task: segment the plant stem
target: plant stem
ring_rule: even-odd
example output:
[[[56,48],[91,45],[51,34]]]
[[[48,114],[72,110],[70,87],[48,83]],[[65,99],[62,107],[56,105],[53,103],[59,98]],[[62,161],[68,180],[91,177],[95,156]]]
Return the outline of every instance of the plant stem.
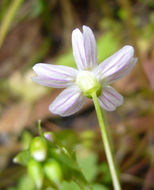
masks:
[[[95,91],[92,95],[93,100],[97,115],[101,131],[101,134],[103,142],[106,155],[109,166],[110,171],[112,179],[113,185],[115,190],[121,190],[121,187],[118,174],[115,163],[109,140],[109,136],[105,125],[104,122],[101,109],[100,107],[96,93]]]

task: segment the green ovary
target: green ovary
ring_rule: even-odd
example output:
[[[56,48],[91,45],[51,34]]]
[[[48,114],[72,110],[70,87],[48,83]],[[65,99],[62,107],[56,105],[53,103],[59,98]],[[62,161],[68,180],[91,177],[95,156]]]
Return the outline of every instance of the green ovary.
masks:
[[[91,98],[91,94],[95,92],[96,92],[98,96],[99,96],[101,92],[101,88],[102,89],[100,84],[95,76],[92,72],[88,71],[82,71],[78,74],[77,79],[76,81],[78,86],[83,92],[86,97]]]

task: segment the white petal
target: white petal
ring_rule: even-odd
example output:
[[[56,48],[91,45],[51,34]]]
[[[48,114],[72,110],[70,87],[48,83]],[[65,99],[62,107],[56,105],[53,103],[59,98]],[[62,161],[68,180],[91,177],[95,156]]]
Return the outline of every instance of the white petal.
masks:
[[[39,63],[34,66],[33,69],[37,75],[37,76],[32,78],[33,81],[37,83],[42,85],[51,87],[56,88],[64,88],[69,86],[73,84],[75,80],[76,76],[78,72],[76,69],[70,67],[58,65],[54,65]]]
[[[89,27],[85,26],[83,26],[83,37],[84,41],[85,53],[88,65],[91,67],[89,68],[93,68],[97,66],[97,48],[96,41],[94,35],[92,31]]]
[[[115,89],[110,86],[107,86],[103,88],[102,91],[101,95],[98,98],[100,105],[102,108],[108,111],[113,111],[117,108],[116,107],[120,106],[123,102],[123,98]]]
[[[76,62],[77,66],[79,70],[83,70],[87,68],[87,63],[85,55],[85,51],[84,47],[83,36],[79,29],[75,29],[74,31],[73,29],[72,36],[72,45],[74,58]]]
[[[94,72],[96,76],[97,76],[99,80],[103,80],[104,79],[108,81],[110,83],[121,78],[130,72],[133,67],[134,67],[137,60],[133,58],[134,54],[134,48],[131,46],[127,46],[129,45],[125,46],[108,58],[99,65]]]
[[[116,72],[109,76],[105,79],[108,84],[110,84],[122,78],[128,74],[129,74],[136,64],[137,60],[139,59],[136,58],[132,58],[132,59],[128,65],[123,66],[123,68],[119,69],[120,70]]]
[[[97,64],[97,50],[95,38],[93,34],[93,33],[89,27],[85,26],[83,26],[83,34],[81,33],[79,29],[77,29],[73,30],[72,35],[72,45],[74,58],[76,62],[77,66],[79,70],[88,70],[94,68]]]
[[[75,113],[81,109],[84,103],[86,98],[84,97],[82,93],[78,87],[74,85],[74,86],[69,87],[67,88],[50,104],[49,109],[52,113],[57,114],[61,116],[69,116]]]

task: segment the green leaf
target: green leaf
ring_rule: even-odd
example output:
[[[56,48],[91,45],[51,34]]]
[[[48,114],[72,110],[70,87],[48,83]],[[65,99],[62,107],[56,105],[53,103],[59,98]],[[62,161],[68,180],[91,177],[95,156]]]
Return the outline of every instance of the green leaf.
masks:
[[[24,166],[26,166],[29,160],[30,154],[28,150],[24,150],[26,151],[23,151],[18,154],[17,155],[13,160],[14,163],[16,163],[20,164]]]
[[[79,168],[76,162],[69,156],[60,149],[51,149],[50,151],[51,157],[55,158],[56,159],[61,163],[68,166],[69,167],[73,169],[78,170]]]
[[[67,182],[65,181],[62,183],[61,190],[81,190],[77,184],[73,182]]]
[[[18,184],[18,190],[35,190],[35,185],[33,181],[32,180],[29,175],[24,175],[20,180]]]
[[[112,181],[109,169],[108,164],[105,162],[103,162],[100,166],[100,171],[102,175],[102,182],[106,184],[110,184]]]
[[[8,190],[35,190],[36,189],[35,186],[34,182],[32,180],[28,174],[27,174],[23,176],[19,179],[19,180],[16,187],[10,187],[6,189]]]
[[[89,151],[87,154],[83,155],[83,157],[80,156],[79,158],[77,154],[77,160],[82,171],[84,175],[89,182],[93,182],[96,178],[98,174],[99,170],[98,166],[97,165],[98,157],[96,153],[92,152]]]
[[[92,187],[93,190],[108,190],[110,189],[105,186],[100,184],[93,184]]]

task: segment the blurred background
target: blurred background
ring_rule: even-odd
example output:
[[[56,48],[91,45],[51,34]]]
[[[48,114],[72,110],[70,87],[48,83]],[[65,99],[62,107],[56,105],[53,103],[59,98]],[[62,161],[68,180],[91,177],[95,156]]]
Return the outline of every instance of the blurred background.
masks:
[[[58,95],[61,90],[41,86],[32,82],[30,77],[34,76],[32,69],[34,64],[40,62],[65,65],[75,67],[75,63],[72,55],[71,38],[72,30],[78,27],[82,30],[82,25],[87,25],[92,29],[97,39],[99,63],[116,51],[127,44],[134,46],[136,55],[138,62],[135,68],[128,76],[114,84],[114,87],[123,95],[125,100],[123,105],[114,112],[105,113],[113,140],[115,155],[118,164],[121,171],[121,177],[122,185],[124,190],[154,190],[154,98],[153,94],[154,90],[154,0],[35,0],[0,0],[0,189],[15,190],[35,190],[34,186],[26,172],[26,169],[18,165],[13,164],[12,159],[18,152],[24,149],[31,140],[32,137],[38,135],[37,128],[37,123],[38,119],[42,119],[42,127],[43,131],[52,131],[58,134],[62,142],[69,148],[76,147],[79,163],[88,181],[91,182],[96,190],[102,189],[107,190],[112,189],[111,178],[108,169],[99,130],[96,116],[92,102],[88,101],[84,108],[78,113],[70,117],[63,118],[53,115],[48,111],[48,107],[52,100]],[[64,184],[63,190],[79,189],[73,184]]]

